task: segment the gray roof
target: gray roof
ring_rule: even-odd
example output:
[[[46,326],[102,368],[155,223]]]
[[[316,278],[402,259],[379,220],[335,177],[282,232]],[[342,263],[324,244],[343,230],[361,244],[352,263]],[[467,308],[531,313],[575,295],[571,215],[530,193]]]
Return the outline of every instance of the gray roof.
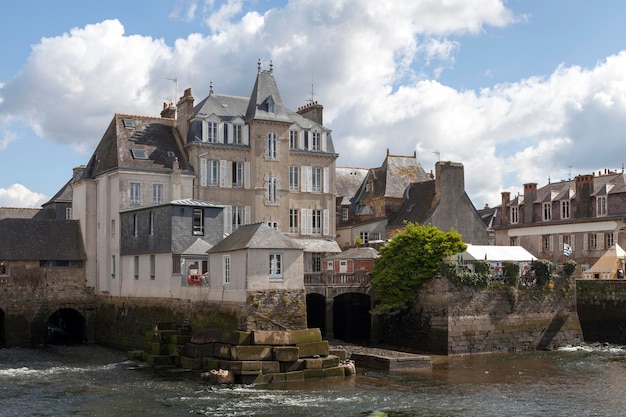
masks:
[[[289,112],[284,106],[275,80],[272,71],[259,71],[257,77],[248,105],[246,113],[246,120],[262,120],[284,122],[292,123]],[[273,111],[271,108],[273,105]]]
[[[360,186],[367,175],[368,169],[364,168],[336,167],[336,174],[335,182],[336,186],[336,195],[342,198],[341,205],[350,205],[351,203],[350,199],[354,197]]]
[[[169,173],[174,167],[174,162],[177,158],[180,169],[192,171],[176,141],[174,134],[174,126],[175,120],[166,118],[116,114],[113,119],[91,158],[84,172],[83,177],[94,178],[108,171],[116,169],[125,169],[149,171],[164,171]],[[137,158],[133,156],[133,150],[145,151],[146,159]]]
[[[233,251],[244,249],[302,249],[300,245],[295,240],[290,238],[273,228],[264,223],[258,223],[254,224],[246,225],[240,227],[209,250],[209,253],[215,253]]]
[[[342,252],[337,242],[333,240],[329,239],[294,239],[300,246],[305,252],[319,253],[323,253]]]
[[[373,248],[369,247],[358,247],[354,248],[351,248],[343,252],[335,254],[324,259],[330,260],[347,259],[375,259],[379,256],[377,250]]]
[[[389,226],[394,227],[403,227],[406,221],[423,224],[432,216],[440,201],[436,194],[436,180],[432,180],[410,184],[405,195],[406,199],[399,210],[395,218],[389,222]]]
[[[209,243],[199,238],[182,252],[183,255],[204,255],[214,246]]]
[[[49,211],[35,208],[27,208],[5,207],[0,207],[0,219],[11,218],[31,219],[35,218],[42,219],[50,219]]]
[[[77,220],[44,220],[22,219],[2,219],[0,223],[0,259],[11,260],[85,260],[86,256],[79,224]]]

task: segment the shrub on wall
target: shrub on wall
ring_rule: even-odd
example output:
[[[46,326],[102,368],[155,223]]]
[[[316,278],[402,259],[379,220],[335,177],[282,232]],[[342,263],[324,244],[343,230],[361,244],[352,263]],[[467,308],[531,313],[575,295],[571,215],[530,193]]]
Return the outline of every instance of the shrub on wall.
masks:
[[[566,276],[567,277],[571,277],[574,273],[578,264],[576,262],[572,260],[567,260],[563,265],[563,271]]]
[[[546,286],[549,282],[551,277],[552,271],[552,264],[550,261],[543,259],[539,260],[533,260],[531,264],[531,269],[534,273],[536,278],[537,286],[541,287]]]
[[[443,262],[441,266],[441,275],[446,277],[454,284],[458,286],[467,286],[477,288],[484,288],[488,286],[491,274],[491,268],[489,263],[484,261],[478,261],[474,264],[475,272],[465,271],[459,271],[457,263],[453,261],[451,262]]]
[[[519,274],[520,268],[518,262],[509,262],[505,261],[502,265],[503,273],[506,284],[512,287],[518,287],[519,279]]]

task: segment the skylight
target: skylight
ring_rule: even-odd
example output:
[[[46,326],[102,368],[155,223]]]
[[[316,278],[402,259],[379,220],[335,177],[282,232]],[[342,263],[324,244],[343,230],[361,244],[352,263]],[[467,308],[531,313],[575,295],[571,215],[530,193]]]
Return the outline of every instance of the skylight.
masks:
[[[141,159],[145,160],[148,159],[148,155],[146,150],[140,149],[132,149],[132,154],[134,159]]]
[[[134,120],[130,119],[123,119],[123,123],[126,128],[133,128],[135,127],[134,122]]]

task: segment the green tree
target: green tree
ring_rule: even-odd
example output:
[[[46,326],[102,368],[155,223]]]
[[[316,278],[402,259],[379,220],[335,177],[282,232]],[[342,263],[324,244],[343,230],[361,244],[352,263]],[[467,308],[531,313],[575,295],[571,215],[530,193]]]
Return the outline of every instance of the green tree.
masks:
[[[444,258],[465,250],[466,246],[462,241],[461,235],[452,229],[446,233],[431,225],[420,225],[416,223],[409,222],[403,231],[394,236],[380,251],[373,270],[373,284],[376,290],[376,295],[379,302],[373,310],[373,314],[394,314],[408,307],[417,297],[417,291],[421,283],[436,276],[440,269],[440,263]]]

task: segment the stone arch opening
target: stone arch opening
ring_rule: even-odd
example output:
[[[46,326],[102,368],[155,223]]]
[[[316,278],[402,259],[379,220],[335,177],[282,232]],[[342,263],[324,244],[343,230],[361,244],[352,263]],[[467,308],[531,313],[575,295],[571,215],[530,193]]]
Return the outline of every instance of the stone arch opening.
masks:
[[[54,312],[49,318],[47,324],[46,344],[59,345],[74,345],[87,343],[86,330],[86,321],[80,312],[72,308],[63,308]]]
[[[1,308],[0,311],[0,348],[2,347],[6,347],[6,317],[4,312]]]
[[[350,342],[368,343],[370,339],[371,327],[371,317],[370,313],[371,307],[371,296],[361,293],[347,293],[335,297],[333,301],[333,326],[334,338]]]
[[[313,293],[306,295],[307,317],[307,328],[319,328],[322,335],[324,338],[326,335],[326,298],[320,294]]]

